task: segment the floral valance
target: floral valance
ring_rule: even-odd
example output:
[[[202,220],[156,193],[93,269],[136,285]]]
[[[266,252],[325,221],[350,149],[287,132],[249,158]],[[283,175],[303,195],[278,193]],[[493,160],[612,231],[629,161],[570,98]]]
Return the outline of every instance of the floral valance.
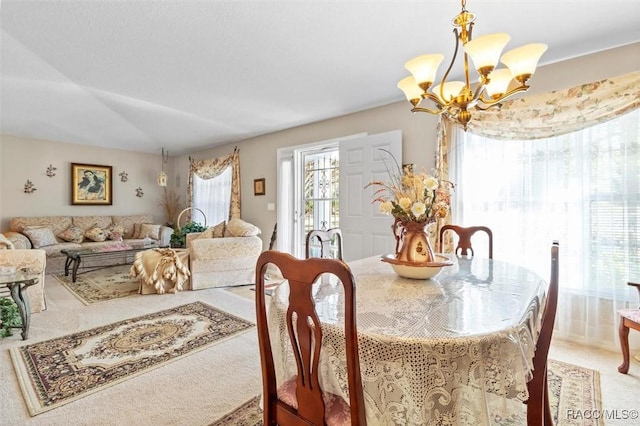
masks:
[[[188,207],[191,207],[193,203],[193,176],[195,175],[202,179],[211,179],[219,175],[229,167],[232,167],[231,197],[229,218],[240,218],[240,173],[239,152],[237,148],[232,153],[226,156],[205,160],[196,160],[189,158],[190,162],[190,170],[188,180],[188,192],[189,196],[188,203]]]
[[[640,70],[629,74],[585,84],[561,91],[557,91],[515,99],[504,102],[501,108],[484,111],[474,111],[467,130],[475,134],[495,139],[512,140],[526,140],[546,138],[573,132],[607,121],[624,114],[640,106]]]

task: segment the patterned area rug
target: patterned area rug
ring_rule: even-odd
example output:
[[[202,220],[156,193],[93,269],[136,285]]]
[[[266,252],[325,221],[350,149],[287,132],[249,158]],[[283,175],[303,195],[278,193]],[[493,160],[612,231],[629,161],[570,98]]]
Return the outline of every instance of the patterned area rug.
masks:
[[[214,308],[202,302],[195,302],[181,306],[103,326],[42,342],[11,348],[10,352],[19,383],[30,413],[33,416],[60,406],[168,363],[210,346],[243,331],[251,329],[254,324]]]
[[[603,424],[601,420],[591,419],[575,419],[570,415],[579,411],[593,413],[596,409],[601,410],[601,405],[599,375],[597,371],[549,359],[549,372],[548,377],[551,409],[554,419],[554,424],[559,426],[580,425],[595,425],[599,426]],[[261,397],[256,396],[225,416],[214,422],[211,426],[262,426],[262,411],[260,407]],[[522,404],[523,414],[517,418],[509,419],[500,419],[497,424],[520,426],[526,423],[526,406]]]
[[[133,294],[137,294],[139,285],[139,279],[133,279],[129,277],[130,265],[124,265],[115,267],[106,268],[84,273],[78,274],[76,282],[73,284],[71,274],[68,277],[63,274],[59,275],[52,275],[60,282],[85,305],[101,302],[117,298],[127,297]]]

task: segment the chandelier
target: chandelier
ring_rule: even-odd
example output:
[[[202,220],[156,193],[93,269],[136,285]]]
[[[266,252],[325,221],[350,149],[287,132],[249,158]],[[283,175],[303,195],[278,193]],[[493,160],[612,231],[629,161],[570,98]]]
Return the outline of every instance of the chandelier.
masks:
[[[499,105],[502,101],[516,93],[528,90],[527,81],[535,71],[538,61],[547,48],[546,44],[536,43],[518,47],[499,56],[511,37],[505,33],[499,33],[484,35],[472,40],[472,30],[476,16],[465,9],[466,0],[461,0],[462,10],[452,21],[456,43],[454,53],[450,64],[439,84],[432,88],[438,67],[444,58],[442,54],[421,55],[407,62],[404,67],[413,74],[401,80],[397,85],[403,92],[413,107],[411,112],[426,112],[437,115],[443,114],[456,121],[466,130],[471,117],[470,109],[483,110]],[[464,81],[446,81],[457,58],[460,42],[464,51]],[[479,76],[476,83],[472,84],[469,72],[469,56],[473,61],[474,68]],[[420,106],[423,99],[433,102],[433,107],[429,108]],[[499,59],[507,68],[496,68]]]

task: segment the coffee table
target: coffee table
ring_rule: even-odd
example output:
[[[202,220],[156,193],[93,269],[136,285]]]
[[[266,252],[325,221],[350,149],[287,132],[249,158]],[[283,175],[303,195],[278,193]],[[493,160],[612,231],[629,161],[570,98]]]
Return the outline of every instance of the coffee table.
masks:
[[[100,260],[100,265],[95,265],[83,266],[83,272],[87,272],[107,267],[121,265],[125,265],[133,262],[133,259],[129,262],[129,255],[137,252],[155,248],[168,247],[157,243],[143,244],[133,246],[123,245],[115,245],[102,248],[88,249],[69,249],[61,250],[61,253],[66,255],[65,268],[65,276],[69,276],[69,270],[71,267],[72,277],[72,282],[75,283],[76,281],[80,264],[86,260]],[[113,260],[118,262],[105,264],[103,263],[109,260]]]
[[[22,339],[26,340],[28,337],[30,321],[30,308],[28,298],[24,294],[24,289],[33,285],[38,284],[39,280],[38,275],[26,268],[7,274],[0,274],[0,293],[5,292],[9,292],[12,298],[16,304],[20,312],[22,323]]]

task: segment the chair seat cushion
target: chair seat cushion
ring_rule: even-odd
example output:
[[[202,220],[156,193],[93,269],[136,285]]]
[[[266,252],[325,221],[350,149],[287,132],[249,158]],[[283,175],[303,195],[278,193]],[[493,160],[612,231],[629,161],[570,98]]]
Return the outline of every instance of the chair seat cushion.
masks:
[[[632,321],[638,323],[640,323],[640,309],[621,309],[617,311],[619,315]]]
[[[328,426],[344,426],[351,425],[350,407],[348,403],[340,396],[327,392],[323,392],[323,398],[325,405],[325,420]],[[297,409],[298,407],[296,395],[296,375],[281,385],[277,390],[278,399],[291,406]]]

